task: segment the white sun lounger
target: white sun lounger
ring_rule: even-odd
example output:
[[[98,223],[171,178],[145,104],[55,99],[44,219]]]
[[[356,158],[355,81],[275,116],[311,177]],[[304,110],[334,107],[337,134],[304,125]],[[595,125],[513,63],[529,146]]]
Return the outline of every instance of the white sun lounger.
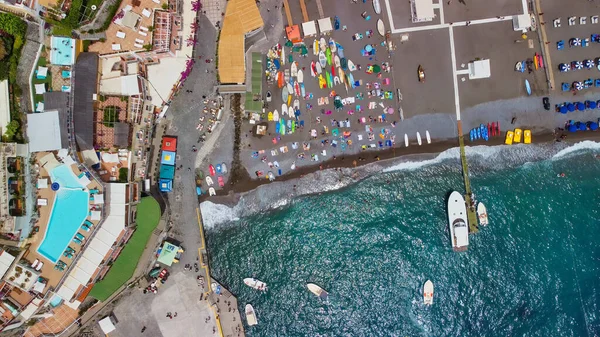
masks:
[[[583,16],[585,17],[580,17],[579,22],[580,25],[585,25],[587,22],[587,17]]]
[[[126,37],[126,33],[119,31],[117,32],[116,33],[116,37],[122,39],[124,39]]]
[[[31,267],[35,269],[40,261],[38,259],[34,259],[36,260],[32,263]]]
[[[36,268],[35,269],[36,271],[40,271],[42,268],[44,264],[43,262],[40,262]]]
[[[591,24],[598,24],[599,20],[599,16],[597,15],[593,15],[595,16],[591,16]]]
[[[561,19],[559,18],[557,18],[553,20],[553,24],[554,28],[560,28],[561,26]]]

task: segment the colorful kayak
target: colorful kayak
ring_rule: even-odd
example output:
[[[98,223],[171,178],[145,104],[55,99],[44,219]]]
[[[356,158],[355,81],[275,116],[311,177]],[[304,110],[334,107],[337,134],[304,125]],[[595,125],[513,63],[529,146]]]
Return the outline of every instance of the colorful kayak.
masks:
[[[332,64],[332,53],[330,49],[328,48],[327,47],[325,54],[326,54],[327,64],[330,65]]]
[[[329,41],[329,48],[332,50],[330,51],[336,53],[337,47],[335,41],[333,38],[330,38]]]
[[[320,49],[321,52],[325,52],[326,49],[328,45],[327,44],[327,43],[324,38],[321,37],[319,41],[319,45]]]
[[[316,76],[317,72],[316,65],[314,61],[312,61],[311,64],[311,76],[314,77]]]
[[[316,38],[313,44],[313,53],[316,57],[318,55],[319,51],[319,40],[317,39]]]
[[[281,88],[283,87],[284,83],[284,77],[283,72],[279,71],[277,74],[277,79],[278,87]]]
[[[304,97],[306,96],[304,83],[301,83],[300,86],[301,92],[301,96]]]
[[[269,112],[268,115],[268,121],[273,121],[273,112]]]
[[[528,95],[531,95],[532,91],[531,92],[531,87],[529,82],[526,78],[525,80],[525,85],[526,91]]]
[[[297,73],[297,81],[298,83],[302,83],[304,82],[303,73],[302,69],[299,69]]]
[[[331,74],[328,70],[326,73],[326,77],[327,87],[330,88],[333,86]]]
[[[275,109],[273,113],[273,121],[278,122],[279,120],[279,114],[277,110]]]
[[[286,120],[282,119],[280,121],[280,133],[281,135],[285,135],[286,133],[286,126],[285,121]]]
[[[319,77],[319,87],[322,88],[326,88],[327,84],[325,79],[324,79],[322,74],[320,74]]]

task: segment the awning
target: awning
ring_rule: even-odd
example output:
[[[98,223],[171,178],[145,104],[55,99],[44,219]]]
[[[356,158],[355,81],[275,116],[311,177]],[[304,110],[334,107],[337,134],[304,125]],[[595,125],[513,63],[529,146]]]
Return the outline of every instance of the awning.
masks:
[[[49,200],[40,198],[38,199],[37,200],[37,205],[40,206],[46,206],[48,205],[48,201]]]
[[[107,334],[115,330],[116,330],[116,328],[109,317],[106,317],[99,321],[99,324],[102,330],[105,334]]]
[[[432,0],[411,0],[412,14],[412,22],[418,22],[431,21],[435,18],[434,9],[433,5]]]
[[[48,68],[46,67],[38,66],[36,77],[39,79],[45,79],[47,76],[48,72]]]
[[[490,65],[490,61],[491,60],[488,59],[484,60],[480,60],[472,62],[470,62],[468,66],[469,74],[469,79],[474,79],[489,78],[491,75]]]
[[[529,14],[520,14],[522,15],[517,15],[513,16],[513,27],[514,31],[523,31],[529,29],[531,26],[531,19]]]
[[[48,179],[46,178],[42,178],[37,180],[37,189],[43,189],[48,188]]]
[[[35,93],[39,95],[40,95],[46,92],[46,89],[45,84],[35,84]]]
[[[320,33],[322,34],[330,32],[333,30],[331,19],[330,17],[326,17],[328,18],[319,19],[318,22]]]
[[[317,34],[317,30],[316,26],[315,21],[310,21],[302,23],[302,28],[304,35],[304,37],[316,36]]]
[[[293,25],[295,26],[290,26],[286,27],[286,35],[289,41],[290,40],[294,44],[303,42],[302,41],[299,26],[297,25]]]

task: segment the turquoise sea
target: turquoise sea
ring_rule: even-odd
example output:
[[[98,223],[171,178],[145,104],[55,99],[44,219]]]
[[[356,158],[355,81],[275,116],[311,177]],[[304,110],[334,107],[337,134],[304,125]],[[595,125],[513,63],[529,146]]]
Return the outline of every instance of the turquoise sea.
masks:
[[[426,164],[404,164],[334,191],[296,197],[280,207],[247,215],[217,224],[206,231],[213,276],[238,296],[241,312],[246,303],[252,303],[260,324],[246,329],[249,336],[600,336],[600,159],[595,158],[599,150],[595,142],[566,149],[554,145],[500,150],[485,148],[469,150],[473,190],[477,199],[487,205],[491,224],[470,237],[470,246],[466,253],[453,252],[450,245],[445,206],[449,191],[463,189],[456,151],[451,151]],[[422,284],[430,278],[435,286],[434,305],[429,307],[422,305]],[[260,293],[244,285],[241,279],[253,276],[268,283],[268,292]],[[327,303],[308,292],[306,282],[318,283],[331,294]]]

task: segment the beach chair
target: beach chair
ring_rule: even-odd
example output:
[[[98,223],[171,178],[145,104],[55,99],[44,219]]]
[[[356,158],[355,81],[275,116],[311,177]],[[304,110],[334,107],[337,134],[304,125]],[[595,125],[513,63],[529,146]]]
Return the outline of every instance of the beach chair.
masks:
[[[576,23],[576,16],[571,16],[573,17],[569,17],[568,20],[568,25],[571,26],[575,25]]]
[[[34,270],[40,262],[37,258],[36,261],[35,259],[31,266]]]
[[[587,22],[587,17],[583,16],[585,17],[580,17],[579,20],[579,24],[581,25],[585,25]]]
[[[584,38],[582,41],[582,47],[586,47],[589,46],[590,42],[590,39],[588,38]]]
[[[554,28],[560,28],[561,26],[561,19],[559,18],[557,18],[553,20],[553,24]]]
[[[77,238],[73,238],[72,241],[77,244],[81,245],[82,243],[82,241]]]
[[[591,21],[591,24],[598,24],[599,20],[599,16],[597,15],[592,16],[590,17]]]
[[[564,48],[564,40],[561,40],[556,43],[557,47],[557,50],[563,50]]]
[[[569,83],[563,82],[561,86],[563,92],[570,91],[571,87],[571,85]]]
[[[40,271],[42,268],[44,264],[43,262],[40,262],[36,268],[35,269],[36,271]]]

